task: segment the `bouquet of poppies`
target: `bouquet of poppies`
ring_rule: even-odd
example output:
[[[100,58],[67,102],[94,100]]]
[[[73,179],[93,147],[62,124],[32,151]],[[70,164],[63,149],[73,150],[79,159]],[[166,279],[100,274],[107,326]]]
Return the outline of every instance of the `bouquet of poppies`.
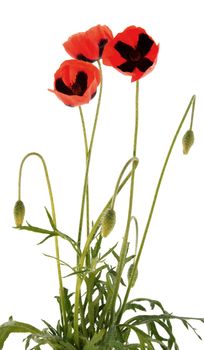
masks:
[[[139,109],[139,80],[152,71],[156,63],[159,50],[159,46],[144,29],[132,25],[114,37],[110,29],[104,25],[98,25],[85,32],[72,35],[64,44],[65,51],[73,58],[64,61],[54,75],[54,88],[50,90],[67,106],[79,108],[84,140],[86,164],[79,217],[78,232],[72,237],[60,230],[57,224],[53,194],[47,166],[45,161],[41,154],[33,152],[26,155],[20,164],[18,186],[18,199],[14,208],[14,216],[17,229],[30,231],[44,235],[41,244],[50,238],[54,240],[56,256],[52,257],[56,260],[59,285],[59,294],[56,299],[59,305],[59,318],[55,325],[51,325],[48,320],[43,320],[43,326],[42,331],[31,324],[15,321],[11,316],[8,321],[0,326],[0,349],[2,349],[6,340],[11,333],[20,332],[28,334],[24,340],[26,349],[40,350],[43,345],[47,344],[55,350],[100,350],[105,349],[130,350],[179,349],[173,330],[173,323],[175,319],[180,320],[186,328],[191,328],[200,339],[195,329],[191,324],[191,320],[196,320],[204,322],[204,318],[195,318],[176,316],[166,311],[161,302],[138,296],[135,287],[137,281],[139,264],[162,181],[175,143],[187,116],[191,115],[189,128],[183,136],[183,153],[187,155],[194,141],[193,124],[196,96],[192,96],[178,126],[167,153],[155,191],[143,234],[140,239],[138,232],[138,221],[133,212],[135,173],[138,167],[137,148]],[[131,77],[131,81],[135,83],[135,117],[132,153],[122,169],[116,180],[112,195],[103,206],[102,210],[97,217],[91,220],[90,215],[89,184],[89,173],[91,158],[102,98],[103,77],[101,60],[106,65],[114,68],[119,72]],[[50,210],[46,209],[50,229],[35,226],[24,222],[25,208],[21,195],[21,181],[23,166],[27,158],[35,156],[41,160],[45,173],[50,200]],[[129,197],[127,205],[127,218],[124,231],[120,239],[120,248],[116,243],[104,250],[103,242],[114,229],[117,218],[115,203],[119,194],[129,185]],[[82,106],[92,101],[96,100],[96,112],[90,140],[88,141],[86,123],[83,112]],[[70,246],[76,256],[75,261],[62,261],[60,257],[59,239]],[[63,281],[62,270],[63,265],[70,270],[68,276],[75,277],[75,287],[66,286]],[[135,233],[134,252],[130,252],[130,228],[133,224]]]

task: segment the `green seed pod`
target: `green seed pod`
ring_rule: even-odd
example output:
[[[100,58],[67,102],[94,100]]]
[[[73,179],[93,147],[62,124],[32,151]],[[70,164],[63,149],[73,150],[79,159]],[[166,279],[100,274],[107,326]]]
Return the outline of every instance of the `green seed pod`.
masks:
[[[187,155],[189,151],[194,142],[194,134],[192,130],[188,130],[184,135],[182,140],[183,146],[183,154]]]
[[[128,271],[128,276],[127,274],[128,280],[128,282],[130,282],[130,278],[131,280],[134,264],[135,263],[132,263],[129,268]],[[135,285],[138,275],[138,270],[136,270],[136,272],[133,278],[131,288]]]
[[[25,212],[25,208],[24,203],[20,200],[19,200],[15,203],[14,210],[14,217],[17,228],[18,227],[22,226],[22,225],[24,218]]]
[[[114,209],[112,209],[108,208],[105,212],[102,219],[101,223],[102,227],[101,233],[103,237],[107,237],[113,229],[115,225],[116,219],[116,215]]]

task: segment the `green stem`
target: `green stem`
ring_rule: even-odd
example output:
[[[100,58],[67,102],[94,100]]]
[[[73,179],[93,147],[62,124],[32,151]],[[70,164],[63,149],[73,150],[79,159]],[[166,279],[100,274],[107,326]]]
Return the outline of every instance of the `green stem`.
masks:
[[[135,225],[135,231],[136,235],[135,244],[135,257],[137,254],[138,245],[139,235],[138,222],[135,216],[132,216],[131,219],[131,221],[134,221]]]
[[[138,158],[134,157],[133,157],[129,159],[126,163],[122,169],[117,181],[114,192],[112,199],[111,205],[111,209],[115,208],[114,207],[116,198],[118,191],[119,186],[122,178],[127,168],[131,162],[135,162],[135,169],[138,164]]]
[[[99,69],[100,69],[101,79],[100,87],[98,100],[95,117],[94,123],[92,131],[89,149],[87,159],[86,166],[86,170],[84,179],[84,183],[82,195],[82,200],[81,204],[80,217],[79,221],[78,238],[77,242],[79,248],[81,247],[81,243],[82,229],[84,212],[85,200],[86,192],[87,194],[88,178],[89,170],[91,157],[93,145],[99,113],[101,101],[103,84],[102,71],[100,61],[98,61]],[[79,347],[79,339],[78,318],[79,309],[80,289],[82,281],[78,275],[76,285],[75,299],[74,318],[74,337],[76,345],[77,346]],[[79,260],[80,258],[78,254],[77,259],[77,263],[79,267]]]
[[[144,245],[147,235],[150,224],[155,206],[157,199],[159,191],[163,178],[168,162],[179,133],[191,107],[192,104],[192,108],[194,112],[195,104],[195,96],[193,96],[190,101],[184,114],[178,127],[174,136],[168,152],[164,162],[158,182],[153,199],[150,211],[146,225],[143,236],[137,256],[135,260],[134,267],[132,273],[132,277],[129,282],[123,302],[123,303],[117,318],[117,323],[120,322],[121,317],[122,317],[125,306],[131,289],[132,281],[137,270],[139,262]],[[192,118],[193,120],[193,115]]]
[[[195,95],[192,97],[193,101],[192,99],[192,104],[191,119],[190,126],[190,130],[192,130],[193,124],[194,114],[195,108],[196,96]]]
[[[78,266],[80,271],[83,267],[85,259],[91,243],[94,237],[94,236],[98,229],[101,223],[101,220],[103,216],[105,211],[109,208],[112,201],[112,196],[109,201],[107,203],[98,217],[90,232],[89,236],[88,236],[82,253],[80,257],[79,263]],[[82,281],[82,280],[78,274],[77,278],[75,296],[75,300],[74,321],[74,329],[78,329],[78,311],[80,304],[80,289]],[[126,177],[121,184],[118,189],[118,194],[132,175],[132,170]]]
[[[110,323],[111,325],[114,320],[115,316],[115,305],[118,294],[119,287],[121,279],[123,269],[125,264],[125,260],[128,247],[128,238],[131,220],[132,213],[133,197],[134,189],[135,167],[135,162],[133,162],[132,165],[131,183],[130,188],[129,204],[127,221],[126,228],[120,253],[120,259],[117,268],[116,272],[116,276],[113,293],[110,308],[111,316]],[[136,88],[135,109],[135,127],[134,132],[133,153],[133,158],[136,158],[137,139],[138,131],[139,108],[139,81],[137,81],[136,84]]]
[[[84,139],[85,153],[86,164],[87,166],[88,159],[88,155],[89,149],[88,144],[86,127],[84,119],[83,111],[81,106],[79,106],[79,110],[80,114],[82,127]],[[89,187],[88,180],[87,178],[86,198],[86,225],[87,237],[89,234],[90,226],[90,222],[89,215],[90,217],[89,210]],[[84,309],[83,308],[81,295],[80,293],[79,300],[79,305],[81,321],[83,335],[87,337],[87,332],[86,328],[85,323]],[[86,258],[86,262],[87,266],[90,266],[90,254],[88,251]]]
[[[94,139],[96,129],[99,113],[100,106],[101,102],[102,90],[103,85],[102,72],[101,65],[99,61],[98,60],[99,69],[100,67],[101,78],[101,82],[100,87],[98,100],[95,117],[92,133],[90,143],[87,160],[86,169],[84,181],[83,191],[82,196],[82,200],[81,207],[79,224],[78,235],[78,245],[80,249],[81,243],[82,228],[83,222],[84,209],[85,197],[87,188],[88,180],[88,176],[90,164],[91,157]],[[78,258],[79,260],[79,255]]]
[[[20,165],[19,173],[18,186],[18,198],[20,201],[21,197],[21,184],[22,172],[23,166],[27,158],[31,156],[37,156],[42,162],[44,169],[47,184],[50,200],[52,215],[52,219],[55,226],[56,226],[56,215],[55,211],[54,200],[50,181],[47,167],[44,159],[40,154],[35,152],[31,152],[26,155],[23,159]],[[59,285],[60,298],[62,314],[62,319],[64,330],[65,333],[66,331],[66,313],[65,302],[64,291],[63,287],[61,270],[60,263],[60,258],[59,249],[58,238],[59,237],[55,236],[55,251],[57,264],[57,268]]]
[[[84,139],[85,152],[86,164],[87,166],[88,158],[88,154],[89,150],[87,136],[86,127],[84,119],[83,112],[81,106],[79,108],[81,120],[83,133]],[[86,198],[86,222],[87,236],[88,236],[90,228],[90,219],[89,202],[89,189],[88,178],[87,180]],[[87,262],[88,266],[90,262],[89,260],[89,256],[87,254]]]

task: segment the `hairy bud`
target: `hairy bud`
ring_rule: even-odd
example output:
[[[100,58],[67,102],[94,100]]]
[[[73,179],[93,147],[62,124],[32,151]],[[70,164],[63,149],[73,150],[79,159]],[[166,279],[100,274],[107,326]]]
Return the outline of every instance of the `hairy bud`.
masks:
[[[25,212],[25,208],[24,203],[20,200],[19,200],[15,203],[14,210],[14,217],[17,228],[18,227],[22,226],[23,220],[24,220]]]
[[[189,151],[194,142],[194,134],[192,130],[188,130],[184,135],[182,140],[183,146],[183,154],[187,155]]]
[[[105,212],[102,219],[101,223],[102,227],[101,233],[103,237],[107,237],[113,229],[115,225],[116,219],[116,215],[114,209],[112,209],[108,208]]]
[[[132,263],[129,268],[128,271],[127,278],[128,276],[128,282],[130,282],[130,278],[131,279],[134,266],[134,263]],[[134,276],[132,281],[131,288],[135,285],[138,275],[138,270],[136,270],[136,272]]]

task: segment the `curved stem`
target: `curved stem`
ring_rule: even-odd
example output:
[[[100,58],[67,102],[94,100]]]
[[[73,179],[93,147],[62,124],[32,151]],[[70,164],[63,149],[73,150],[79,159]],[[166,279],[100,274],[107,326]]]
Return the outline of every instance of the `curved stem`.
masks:
[[[190,126],[190,130],[192,130],[194,116],[195,108],[196,96],[195,95],[191,98],[193,99],[192,102],[192,106],[191,119]]]
[[[117,322],[120,322],[129,294],[131,289],[132,281],[138,267],[139,262],[144,245],[147,235],[149,227],[152,217],[155,206],[159,191],[163,178],[168,162],[179,133],[187,116],[192,104],[192,113],[193,113],[195,105],[195,96],[193,96],[190,101],[184,114],[178,127],[174,136],[168,152],[162,168],[161,172],[155,192],[152,203],[150,211],[146,225],[143,236],[137,256],[134,265],[132,273],[132,277],[130,279],[123,302],[123,303],[117,318]]]
[[[135,241],[135,256],[137,255],[138,243],[139,237],[139,233],[138,222],[135,216],[132,216],[131,219],[131,221],[134,221],[135,225],[136,238]]]
[[[116,276],[112,298],[110,305],[111,318],[110,319],[110,324],[112,323],[115,317],[115,305],[118,293],[121,277],[125,262],[126,255],[128,247],[128,238],[131,220],[132,213],[133,197],[134,189],[135,167],[135,162],[133,162],[132,165],[131,183],[130,188],[129,204],[128,213],[126,228],[120,253],[120,259],[117,268],[116,272]],[[133,158],[137,157],[136,156],[137,140],[138,130],[139,108],[139,81],[137,81],[136,84],[136,88],[135,109],[135,127],[134,132],[133,153]]]
[[[126,163],[122,169],[117,181],[115,188],[115,189],[112,199],[111,205],[111,209],[115,208],[114,207],[116,198],[118,191],[119,186],[122,178],[124,174],[124,173],[131,162],[135,162],[135,169],[138,164],[138,158],[134,157],[133,157],[129,159]]]
[[[56,226],[56,214],[55,210],[54,201],[52,190],[47,167],[44,159],[40,154],[35,152],[31,152],[26,155],[23,159],[20,165],[19,173],[18,186],[18,198],[20,201],[21,197],[21,184],[22,172],[23,166],[27,158],[31,156],[37,156],[42,162],[44,169],[47,184],[50,200],[52,216],[52,219],[55,226]],[[65,333],[66,331],[66,316],[65,301],[63,285],[62,280],[62,276],[60,264],[60,258],[59,249],[58,238],[59,237],[55,236],[55,251],[57,264],[57,268],[59,285],[60,299],[61,303],[62,317],[62,321],[64,328]]]

